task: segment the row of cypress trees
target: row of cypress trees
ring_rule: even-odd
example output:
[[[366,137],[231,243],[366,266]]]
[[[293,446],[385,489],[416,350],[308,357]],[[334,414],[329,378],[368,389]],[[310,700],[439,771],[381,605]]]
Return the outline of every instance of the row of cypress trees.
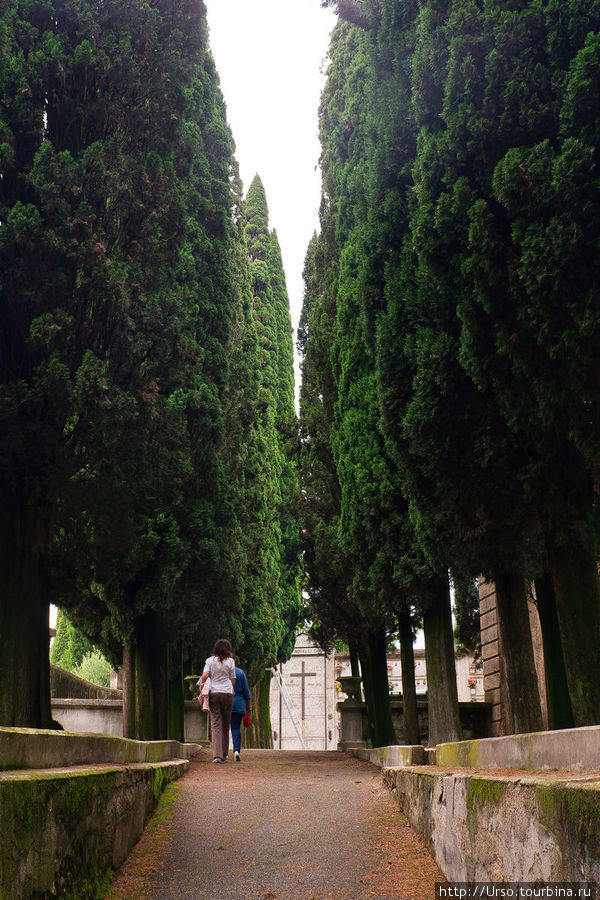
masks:
[[[296,484],[291,324],[277,235],[269,230],[265,192],[257,176],[244,201],[217,75],[209,49],[205,7],[199,0],[103,0],[6,0],[0,13],[0,686],[0,724],[51,727],[48,657],[48,603],[55,603],[117,664],[123,659],[126,734],[138,738],[183,737],[183,675],[197,671],[217,636],[228,635],[253,684],[260,684],[265,668],[290,655],[299,609],[299,541],[294,509]]]
[[[543,632],[551,723],[554,728],[600,722],[600,589],[597,566],[597,472],[600,431],[597,355],[600,333],[598,294],[600,207],[598,89],[600,82],[600,3],[573,0],[350,0],[334,4],[340,17],[332,38],[330,66],[320,114],[323,180],[321,231],[308,248],[299,350],[303,354],[301,483],[304,491],[312,612],[323,637],[342,636],[361,659],[368,701],[372,683],[385,690],[384,636],[398,630],[408,654],[411,624],[421,617],[426,635],[431,742],[460,736],[454,677],[448,572],[459,587],[482,574],[496,582],[501,646],[510,702],[508,727],[516,732],[539,729],[541,716],[528,616],[528,587],[533,584]],[[394,738],[389,712],[372,704],[371,727],[377,744]],[[409,739],[416,737],[410,686],[404,686]],[[402,671],[413,670],[407,656]]]

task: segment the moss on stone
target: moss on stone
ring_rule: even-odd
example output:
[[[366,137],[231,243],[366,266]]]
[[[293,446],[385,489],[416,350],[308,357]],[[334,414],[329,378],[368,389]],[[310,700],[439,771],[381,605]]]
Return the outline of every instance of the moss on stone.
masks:
[[[444,766],[469,767],[476,767],[480,764],[478,760],[480,740],[471,740],[441,744],[437,749],[436,757],[436,764]]]
[[[409,772],[408,773],[410,779],[412,780],[416,779],[419,789],[426,791],[432,797],[435,785],[435,775],[426,774],[421,772]]]
[[[163,768],[158,768],[153,772],[152,783],[152,788],[155,801],[158,802],[165,785],[165,774]]]
[[[498,804],[506,788],[506,784],[500,781],[483,778],[469,778],[467,788],[466,803],[468,811],[472,811],[476,802],[480,805],[494,804]]]
[[[597,783],[589,787],[573,787],[555,783],[536,786],[536,799],[541,823],[553,833],[562,832],[575,838],[579,847],[586,847],[589,851],[600,845],[600,794]]]
[[[0,897],[12,896],[16,885],[24,891],[23,896],[55,896],[91,900],[105,897],[112,877],[114,828],[116,820],[130,816],[129,808],[132,801],[139,804],[137,808],[145,817],[158,799],[166,784],[183,773],[185,766],[171,764],[149,766],[88,768],[75,771],[26,771],[0,777],[0,858],[4,861],[0,873]]]
[[[103,868],[90,872],[89,867],[85,867],[85,871],[79,874],[72,872],[70,876],[69,883],[62,888],[59,896],[67,900],[80,900],[84,897],[88,900],[104,900],[109,889],[114,876],[114,872],[112,868]]]

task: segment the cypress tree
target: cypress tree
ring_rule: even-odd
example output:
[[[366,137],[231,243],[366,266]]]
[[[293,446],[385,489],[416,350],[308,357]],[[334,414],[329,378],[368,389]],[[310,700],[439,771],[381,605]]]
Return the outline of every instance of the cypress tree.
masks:
[[[260,178],[256,176],[247,192],[242,218],[249,268],[251,327],[256,330],[257,352],[251,361],[255,367],[256,411],[247,464],[248,540],[248,572],[245,584],[242,655],[252,661],[249,676],[255,697],[255,737],[261,746],[270,746],[272,741],[269,713],[270,667],[290,657],[293,648],[300,606],[299,528],[295,514],[297,485],[297,460],[291,328],[289,306],[278,241],[275,233],[269,231],[266,194]]]
[[[321,236],[314,235],[308,247],[303,274],[305,287],[298,332],[298,349],[301,359],[302,380],[300,391],[300,436],[301,442],[299,472],[301,491],[300,515],[303,527],[302,543],[305,578],[305,612],[311,635],[326,650],[339,638],[349,645],[352,658],[358,656],[358,642],[362,627],[361,615],[349,600],[348,593],[352,577],[351,560],[341,546],[339,527],[341,497],[338,476],[331,444],[331,431],[335,398],[335,385],[332,372],[330,348],[335,302],[335,280],[332,276],[333,265],[327,265],[333,245],[331,239],[331,219],[323,215]]]
[[[194,4],[106,3],[92,10],[56,0],[56,4],[12,2],[4,9],[2,51],[10,63],[2,68],[2,130],[9,153],[0,191],[2,230],[2,310],[7,322],[2,350],[2,417],[7,426],[1,452],[2,486],[7,511],[1,609],[2,676],[19,671],[19,688],[2,689],[2,722],[42,726],[50,723],[47,677],[34,655],[48,659],[46,593],[42,600],[41,577],[52,571],[52,589],[111,649],[134,638],[134,657],[149,648],[137,679],[133,733],[154,738],[166,734],[168,711],[158,637],[167,641],[190,617],[165,615],[174,603],[173,585],[185,567],[189,545],[197,559],[205,552],[204,571],[215,563],[218,453],[222,432],[221,396],[227,373],[224,352],[228,337],[231,144],[213,65],[207,50],[205,13]],[[70,572],[85,589],[81,606],[64,587]],[[26,262],[34,249],[40,265],[35,270]],[[73,554],[84,546],[86,557]]]
[[[50,654],[51,663],[69,671],[74,671],[81,663],[85,656],[92,653],[94,648],[91,644],[72,624],[62,610],[58,610],[56,622],[56,631]]]
[[[490,56],[486,99],[488,107],[510,131],[499,146],[478,199],[471,209],[470,239],[465,269],[471,290],[461,308],[463,363],[476,384],[493,396],[500,412],[512,432],[527,436],[529,463],[519,475],[524,495],[541,515],[552,592],[544,572],[540,573],[540,613],[548,628],[556,618],[551,598],[554,594],[574,722],[582,726],[599,720],[598,639],[600,632],[600,601],[594,516],[595,447],[597,443],[595,355],[598,334],[593,298],[597,279],[597,176],[594,169],[598,150],[597,114],[587,106],[588,91],[598,82],[599,5],[549,3],[541,9],[532,3],[507,11],[494,4],[488,16],[495,54]],[[516,70],[507,71],[508,27],[519,39],[510,43],[511,58],[519,61]]]
[[[518,620],[520,625],[501,639],[509,689],[513,700],[513,729],[534,730],[541,724],[524,583],[525,574],[536,547],[536,515],[529,515],[510,477],[523,455],[518,443],[499,422],[498,413],[465,374],[459,362],[459,324],[456,314],[464,286],[460,249],[465,229],[465,214],[482,171],[485,150],[474,151],[476,139],[468,130],[474,119],[472,104],[481,89],[481,59],[485,52],[485,42],[474,3],[424,5],[420,11],[418,41],[413,72],[413,101],[419,133],[414,171],[415,199],[410,216],[411,244],[415,249],[410,284],[389,314],[407,324],[394,339],[393,324],[386,334],[399,346],[403,344],[412,389],[402,413],[402,430],[407,441],[403,456],[408,475],[407,484],[419,537],[430,558],[463,574],[492,573],[497,585],[500,632]],[[456,146],[457,159],[453,162],[448,148]],[[411,295],[409,315],[402,309]],[[388,411],[393,397],[392,388],[388,392]],[[386,357],[393,366],[393,351]]]

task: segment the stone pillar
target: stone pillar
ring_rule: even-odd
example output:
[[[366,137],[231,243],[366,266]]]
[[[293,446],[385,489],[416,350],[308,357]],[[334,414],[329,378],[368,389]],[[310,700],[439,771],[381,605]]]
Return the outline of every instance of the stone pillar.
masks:
[[[500,657],[502,652],[497,621],[495,582],[488,582],[481,576],[479,580],[479,596],[483,670],[483,681],[485,700],[492,704],[490,736],[499,736],[511,733],[507,723],[505,713],[506,707],[505,690],[506,686],[502,683]],[[535,665],[542,710],[543,728],[548,729],[548,712],[545,673],[539,616],[534,603],[529,602],[529,614]]]
[[[491,717],[490,736],[498,736],[506,733],[503,718],[503,702],[502,693],[499,638],[497,620],[496,595],[494,583],[486,581],[481,575],[479,582],[480,621],[483,669],[483,679],[485,701],[492,704]]]
[[[357,700],[350,699],[337,703],[337,709],[340,715],[340,732],[338,746],[338,750],[359,749],[369,747],[370,743],[366,738],[366,703]]]

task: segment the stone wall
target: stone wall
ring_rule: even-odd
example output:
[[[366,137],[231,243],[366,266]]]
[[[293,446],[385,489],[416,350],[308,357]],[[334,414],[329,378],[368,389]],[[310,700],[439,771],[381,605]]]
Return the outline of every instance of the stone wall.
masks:
[[[122,693],[121,689],[108,688],[93,684],[66,670],[51,664],[50,669],[50,689],[52,698],[110,699],[122,699]]]
[[[121,700],[54,698],[52,702],[52,716],[66,731],[121,736],[123,732]],[[209,742],[208,715],[202,711],[198,701],[185,701],[184,729],[186,741],[204,744]]]
[[[73,735],[54,731],[0,728],[0,898],[58,897],[103,900],[113,874],[138,839],[165,786],[184,773],[189,759],[200,748],[175,742],[139,742],[102,735]]]
[[[105,896],[113,874],[139,838],[164,786],[182,774],[188,764],[181,761],[68,772],[29,771],[0,776],[0,898],[75,897],[98,900]]]
[[[432,757],[430,766],[415,765],[414,747],[353,751],[383,769],[384,782],[395,792],[401,809],[424,840],[445,876],[452,882],[579,882],[600,881],[600,725],[582,728],[443,744],[427,754]]]
[[[384,770],[384,782],[395,791],[401,808],[411,823],[424,839],[433,857],[448,880],[458,882],[587,882],[600,881],[600,776],[591,779],[529,776],[481,776],[476,771],[445,773],[433,768],[418,768],[390,768]]]
[[[367,716],[366,705],[363,701],[347,700],[336,704],[340,718],[340,738],[338,744],[338,749],[351,749],[367,745]],[[491,705],[484,702],[458,703],[464,740],[488,737],[490,733],[490,723]],[[427,701],[417,701],[420,738],[423,746],[427,746],[429,730]],[[403,702],[392,700],[391,705],[393,722],[399,742],[404,739],[404,717]]]
[[[479,589],[480,619],[485,700],[490,704],[490,736],[499,735],[505,733],[502,718],[503,707],[500,662],[500,653],[496,606],[495,587],[494,583],[479,578]]]

